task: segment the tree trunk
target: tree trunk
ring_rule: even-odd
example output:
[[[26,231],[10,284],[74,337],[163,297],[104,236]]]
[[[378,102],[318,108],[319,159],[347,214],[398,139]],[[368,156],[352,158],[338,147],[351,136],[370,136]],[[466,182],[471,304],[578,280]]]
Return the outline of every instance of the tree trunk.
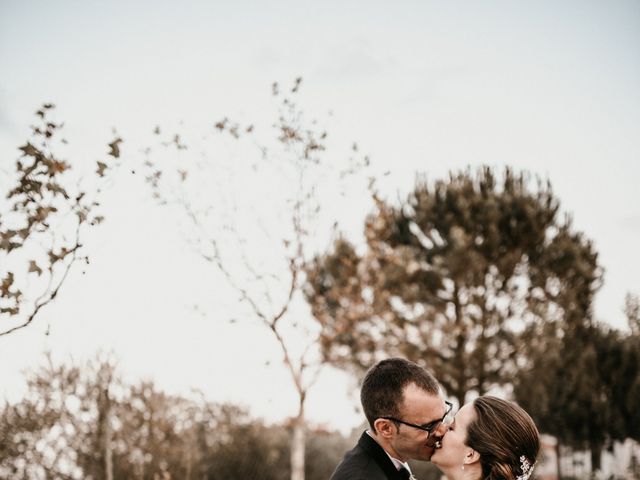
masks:
[[[113,464],[112,459],[110,413],[111,405],[108,386],[100,390],[98,402],[99,402],[99,430],[101,433],[100,444],[102,451],[102,456],[104,463],[104,480],[113,480]]]
[[[561,450],[560,441],[558,437],[557,439],[555,448],[556,452],[556,462],[557,476],[558,480],[562,480],[561,459]]]
[[[291,446],[291,480],[305,480],[305,445],[306,429],[304,412],[305,396],[304,392],[300,394],[299,412],[293,422],[293,432]]]
[[[461,305],[460,305],[458,285],[454,283],[453,301],[455,309],[455,322],[458,329],[456,337],[456,342],[453,360],[455,364],[454,369],[457,373],[456,378],[457,384],[454,393],[459,403],[459,409],[465,402],[467,383],[468,380],[465,371],[467,359],[465,354],[466,336],[464,332],[463,317]]]
[[[109,422],[109,418],[107,416],[107,420],[105,434],[105,466],[106,480],[114,480],[113,473],[112,447],[111,442],[111,431]]]
[[[598,471],[600,470],[601,466],[601,460],[602,446],[592,443],[590,447],[591,461],[591,468],[592,476]]]

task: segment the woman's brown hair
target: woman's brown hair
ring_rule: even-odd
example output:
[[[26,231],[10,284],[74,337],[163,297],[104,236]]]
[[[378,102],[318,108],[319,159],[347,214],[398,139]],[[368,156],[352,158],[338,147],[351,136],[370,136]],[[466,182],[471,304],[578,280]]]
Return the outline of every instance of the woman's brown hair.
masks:
[[[527,474],[527,466],[533,468],[539,449],[539,433],[531,417],[520,407],[514,403],[490,396],[482,396],[475,399],[473,403],[476,415],[476,419],[470,423],[467,429],[467,445],[479,453],[482,470],[482,478],[489,480],[513,480],[520,476]]]

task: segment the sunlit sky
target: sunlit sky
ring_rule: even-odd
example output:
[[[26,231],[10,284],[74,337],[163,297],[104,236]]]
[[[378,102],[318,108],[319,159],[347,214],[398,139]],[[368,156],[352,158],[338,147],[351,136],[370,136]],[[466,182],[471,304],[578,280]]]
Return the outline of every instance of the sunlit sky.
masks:
[[[640,5],[637,1],[439,2],[292,2],[0,1],[0,173],[10,171],[40,104],[54,101],[75,161],[95,162],[115,127],[127,143],[158,124],[203,130],[225,115],[268,122],[266,108],[272,81],[287,83],[302,75],[305,111],[332,114],[331,130],[337,138],[354,139],[370,155],[382,189],[391,198],[408,193],[418,171],[433,179],[469,165],[513,166],[550,179],[564,211],[572,214],[575,227],[594,240],[606,278],[595,302],[596,318],[624,327],[623,303],[626,291],[640,293],[640,193]],[[233,315],[236,307],[222,281],[186,246],[171,217],[156,207],[135,179],[126,174],[110,189],[104,203],[107,222],[92,234],[87,247],[93,261],[84,277],[76,270],[54,304],[29,328],[0,340],[0,394],[15,400],[24,392],[24,371],[40,364],[47,349],[62,361],[89,359],[97,350],[114,351],[126,378],[151,378],[172,393],[199,387],[210,399],[240,402],[257,414],[274,421],[295,413],[295,396],[285,372],[276,366],[264,367],[266,361],[280,358],[273,340],[253,322],[219,322]],[[310,395],[308,412],[312,421],[346,429],[358,424],[353,380],[346,374],[328,369]],[[347,229],[360,234],[365,210],[347,221]]]

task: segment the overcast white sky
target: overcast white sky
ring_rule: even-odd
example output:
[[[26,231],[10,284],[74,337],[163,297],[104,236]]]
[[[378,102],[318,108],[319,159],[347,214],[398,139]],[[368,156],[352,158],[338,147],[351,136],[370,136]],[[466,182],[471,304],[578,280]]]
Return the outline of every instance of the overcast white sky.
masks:
[[[597,317],[620,327],[625,292],[640,292],[640,193],[640,5],[637,1],[441,2],[290,2],[0,1],[0,151],[3,170],[11,169],[37,107],[47,100],[56,103],[58,118],[65,121],[72,159],[94,163],[102,154],[95,147],[107,143],[113,125],[130,142],[157,124],[175,126],[181,121],[200,132],[225,115],[266,122],[270,83],[304,77],[304,108],[311,113],[333,110],[332,133],[347,140],[354,139],[371,155],[376,172],[389,172],[380,185],[391,196],[410,190],[417,171],[437,179],[453,169],[484,164],[522,168],[550,179],[565,211],[573,214],[575,226],[593,239],[607,274],[595,306]],[[0,394],[15,399],[24,391],[23,370],[40,364],[44,350],[52,350],[57,358],[83,360],[99,349],[115,351],[124,374],[132,378],[151,377],[169,391],[184,392],[196,386],[211,398],[245,403],[257,414],[276,420],[295,413],[295,396],[284,371],[262,365],[280,355],[271,339],[249,322],[226,323],[238,306],[223,284],[185,245],[172,217],[155,207],[136,179],[125,174],[105,198],[107,222],[90,239],[91,266],[83,277],[77,270],[56,301],[31,328],[0,340]],[[345,429],[358,424],[352,385],[346,374],[327,372],[310,396],[310,418]],[[357,234],[361,229],[364,210],[345,221]]]

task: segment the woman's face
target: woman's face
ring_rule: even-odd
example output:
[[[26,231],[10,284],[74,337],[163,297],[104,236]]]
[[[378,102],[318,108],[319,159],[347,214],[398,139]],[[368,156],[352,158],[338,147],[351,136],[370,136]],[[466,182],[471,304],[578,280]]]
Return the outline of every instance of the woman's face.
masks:
[[[473,403],[468,403],[457,412],[448,432],[444,436],[441,442],[441,448],[436,450],[431,459],[432,463],[443,469],[454,467],[461,468],[464,463],[466,455],[473,451],[470,447],[466,445],[467,433],[467,427],[476,417],[475,411]]]

